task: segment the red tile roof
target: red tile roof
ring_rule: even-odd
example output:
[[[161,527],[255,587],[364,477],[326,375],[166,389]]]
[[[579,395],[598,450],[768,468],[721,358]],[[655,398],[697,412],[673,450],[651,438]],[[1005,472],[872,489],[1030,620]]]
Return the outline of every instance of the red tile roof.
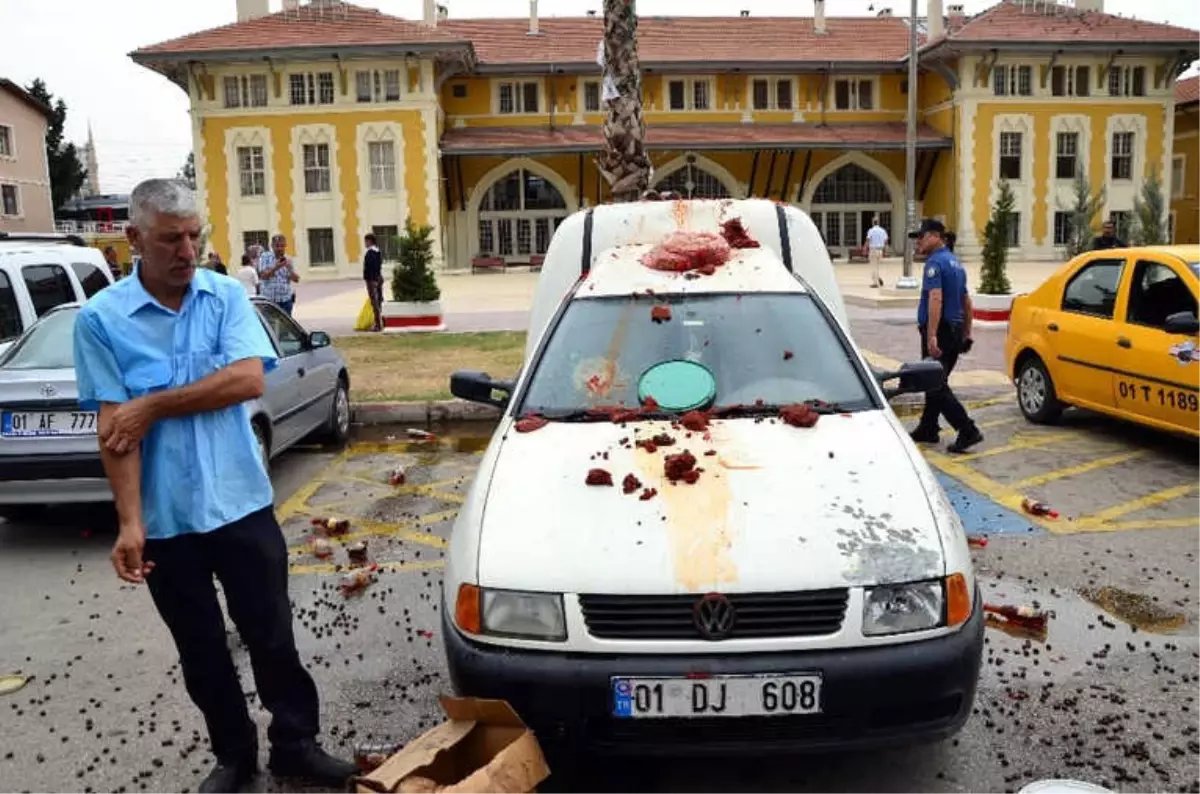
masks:
[[[1191,77],[1177,81],[1175,92],[1175,101],[1176,105],[1181,105],[1193,103],[1200,101],[1200,76],[1193,76]]]
[[[663,64],[677,62],[759,62],[764,63],[848,61],[895,62],[908,51],[908,26],[899,18],[856,17],[827,19],[825,34],[816,34],[812,17],[677,17],[643,16],[638,21],[639,58],[643,64]],[[603,35],[603,21],[598,18],[570,18],[553,17],[539,19],[539,33],[535,36],[528,34],[528,19],[446,19],[438,28],[472,41],[479,64],[542,64],[595,63],[599,44]]]
[[[710,149],[808,148],[819,149],[894,149],[903,147],[906,133],[905,123],[884,122],[822,125],[807,123],[772,125],[731,124],[657,125],[647,126],[646,146],[651,149],[701,148]],[[600,150],[603,142],[602,130],[598,127],[571,126],[552,130],[538,127],[458,128],[446,130],[440,142],[444,154],[521,153],[527,154]],[[918,131],[919,145],[923,148],[947,148],[952,141],[930,126],[921,125]]]
[[[457,42],[455,36],[445,30],[384,14],[380,11],[347,4],[341,4],[331,7],[301,6],[299,10],[279,12],[255,19],[231,24],[141,48],[132,54],[136,58],[148,58],[155,55],[201,54],[214,52],[338,46],[356,46],[421,45]]]
[[[1046,10],[1046,4],[1017,0],[1002,0],[995,5],[970,19],[948,37],[950,42],[971,42],[1100,43],[1189,44],[1195,46],[1200,38],[1196,31],[1167,24],[1134,19],[1100,12],[1080,11],[1059,5],[1051,11]]]

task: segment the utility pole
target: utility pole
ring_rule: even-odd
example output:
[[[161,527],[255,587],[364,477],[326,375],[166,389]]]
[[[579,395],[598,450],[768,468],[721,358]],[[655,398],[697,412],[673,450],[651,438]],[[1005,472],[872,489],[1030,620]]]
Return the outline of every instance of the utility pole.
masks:
[[[908,234],[917,228],[916,207],[916,158],[917,124],[918,60],[918,17],[917,0],[911,0],[908,76],[906,145],[905,150],[905,213],[903,275],[896,285],[897,289],[916,289],[919,285],[918,280],[913,277],[913,262],[914,250],[913,241],[908,239]]]

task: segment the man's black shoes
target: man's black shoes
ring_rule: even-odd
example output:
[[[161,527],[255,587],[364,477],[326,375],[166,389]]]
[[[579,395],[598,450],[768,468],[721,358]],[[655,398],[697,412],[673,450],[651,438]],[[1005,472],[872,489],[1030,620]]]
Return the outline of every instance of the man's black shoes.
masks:
[[[910,432],[910,437],[914,443],[923,444],[937,444],[939,441],[939,434],[937,430],[930,431],[919,427]]]
[[[978,428],[973,425],[968,428],[965,428],[959,432],[955,440],[947,447],[947,451],[951,453],[959,454],[967,452],[969,448],[983,441],[983,437]]]
[[[253,756],[247,759],[231,761],[218,761],[212,770],[200,784],[198,790],[202,794],[232,794],[241,790],[257,773],[257,760]]]
[[[299,743],[272,747],[269,760],[268,767],[273,774],[279,777],[302,778],[308,781],[327,784],[339,788],[343,786],[349,778],[359,772],[358,767],[352,763],[335,758],[320,748],[315,741],[310,740]]]

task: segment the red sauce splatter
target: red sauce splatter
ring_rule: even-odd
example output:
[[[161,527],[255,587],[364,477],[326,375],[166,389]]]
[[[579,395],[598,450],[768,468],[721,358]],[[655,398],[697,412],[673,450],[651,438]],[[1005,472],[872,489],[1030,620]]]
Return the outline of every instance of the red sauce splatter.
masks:
[[[537,415],[531,415],[520,418],[515,424],[516,431],[520,433],[526,433],[533,432],[542,428],[548,424],[549,420],[544,417]]]
[[[654,323],[658,324],[670,321],[672,317],[670,306],[660,305],[654,305],[651,310],[651,318]]]
[[[785,350],[783,354],[783,358],[785,361],[790,360],[794,357],[794,353],[789,350]]]
[[[642,407],[645,412],[655,412],[659,410],[659,403],[652,397],[647,395],[642,402]]]
[[[819,418],[819,414],[810,406],[806,404],[795,404],[784,407],[780,409],[779,418],[787,424],[796,427],[801,427],[806,428],[813,427],[817,422]]]
[[[612,413],[611,417],[611,421],[616,424],[624,424],[631,421],[635,421],[641,417],[640,411],[626,409],[622,409]]]
[[[622,483],[622,490],[624,494],[628,495],[638,490],[643,485],[640,481],[634,474],[630,473],[625,476]]]
[[[715,267],[726,263],[732,254],[729,243],[722,237],[708,232],[688,231],[678,231],[672,233],[661,243],[645,255],[641,261],[647,267],[652,269],[676,272],[699,271],[709,275],[715,272]]]
[[[642,501],[648,501],[653,498],[658,494],[657,490],[653,488],[645,488],[638,498]]]
[[[682,478],[685,483],[693,484],[698,481],[700,474],[700,470],[694,469],[684,473]]]
[[[598,468],[589,469],[586,479],[586,484],[590,486],[612,486],[613,482],[611,474],[606,470]]]
[[[721,224],[722,236],[732,249],[760,248],[759,242],[750,238],[740,218],[734,217]]]
[[[689,483],[694,483],[699,475],[695,472],[696,458],[686,450],[680,453],[666,456],[664,469],[666,478],[674,483],[683,480]]]
[[[706,456],[713,456],[717,454],[716,450],[710,449],[711,450],[707,450],[704,454]]]
[[[694,432],[702,432],[708,429],[710,418],[708,414],[700,411],[689,411],[682,416],[680,423],[687,429]]]

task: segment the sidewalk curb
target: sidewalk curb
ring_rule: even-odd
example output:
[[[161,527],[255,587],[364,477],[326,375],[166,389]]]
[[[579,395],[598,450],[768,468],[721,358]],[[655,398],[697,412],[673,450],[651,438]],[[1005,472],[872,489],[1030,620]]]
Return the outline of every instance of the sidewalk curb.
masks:
[[[399,424],[404,423],[426,425],[445,422],[468,421],[495,421],[500,415],[500,410],[490,406],[458,400],[420,402],[379,402],[351,403],[351,418],[354,423],[365,425]]]

